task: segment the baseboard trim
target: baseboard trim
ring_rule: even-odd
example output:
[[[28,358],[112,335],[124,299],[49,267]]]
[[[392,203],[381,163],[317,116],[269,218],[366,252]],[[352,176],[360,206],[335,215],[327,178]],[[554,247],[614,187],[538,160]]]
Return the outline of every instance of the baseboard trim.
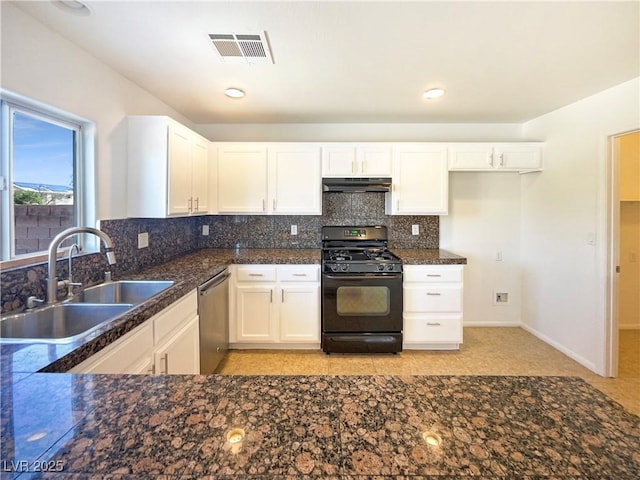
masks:
[[[593,372],[597,374],[596,367],[595,363],[590,361],[579,355],[555,341],[549,337],[534,329],[524,324],[521,324],[521,328],[548,344],[569,357],[582,365]]]
[[[515,328],[522,327],[522,324],[519,322],[508,322],[502,321],[504,322],[488,321],[481,321],[477,322],[463,322],[463,327],[513,327]]]

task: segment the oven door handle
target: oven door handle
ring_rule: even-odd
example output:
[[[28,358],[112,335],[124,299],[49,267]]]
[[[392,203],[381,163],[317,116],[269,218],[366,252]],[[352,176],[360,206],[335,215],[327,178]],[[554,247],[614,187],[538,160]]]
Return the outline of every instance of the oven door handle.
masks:
[[[389,279],[389,280],[402,278],[402,273],[396,274],[387,274],[383,275],[379,274],[364,274],[348,276],[342,275],[333,275],[323,274],[323,277],[334,280],[348,280],[346,281],[369,279],[375,278],[382,279]]]

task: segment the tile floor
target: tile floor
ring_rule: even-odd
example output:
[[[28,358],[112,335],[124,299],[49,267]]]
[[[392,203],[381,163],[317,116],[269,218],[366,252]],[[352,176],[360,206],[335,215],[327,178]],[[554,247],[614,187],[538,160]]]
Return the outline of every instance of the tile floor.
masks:
[[[580,377],[622,405],[630,412],[640,416],[640,330],[621,330],[620,335],[620,359],[619,376],[615,378],[603,378],[590,371],[570,358],[520,328],[476,328],[464,328],[464,343],[459,351],[405,351],[398,355],[327,355],[318,351],[270,350],[231,350],[217,371],[224,375],[524,375],[547,376],[575,376]]]

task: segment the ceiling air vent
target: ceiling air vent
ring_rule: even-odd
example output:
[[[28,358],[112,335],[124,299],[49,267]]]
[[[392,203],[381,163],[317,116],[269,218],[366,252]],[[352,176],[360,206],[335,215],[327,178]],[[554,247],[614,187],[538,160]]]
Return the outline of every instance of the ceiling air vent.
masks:
[[[266,35],[266,31],[262,34],[209,34],[209,37],[223,62],[228,63],[274,63],[271,54]]]

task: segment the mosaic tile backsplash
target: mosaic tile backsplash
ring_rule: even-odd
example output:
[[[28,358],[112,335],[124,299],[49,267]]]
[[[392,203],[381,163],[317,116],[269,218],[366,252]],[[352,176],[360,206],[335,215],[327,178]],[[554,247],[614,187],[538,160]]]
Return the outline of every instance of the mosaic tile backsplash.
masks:
[[[216,215],[165,219],[137,219],[103,220],[99,227],[114,240],[117,263],[111,268],[107,265],[104,254],[90,254],[77,257],[73,261],[74,280],[88,286],[103,282],[105,271],[112,270],[115,277],[137,272],[145,268],[163,263],[191,251],[204,248],[320,248],[320,228],[325,225],[385,225],[389,228],[391,248],[425,248],[430,249],[439,247],[439,216],[385,216],[385,193],[325,193],[323,197],[323,214],[315,216]],[[25,267],[3,270],[0,274],[2,313],[22,309],[28,296],[34,295],[43,299],[46,291],[47,266],[45,262]],[[149,248],[137,249],[138,233],[149,233]],[[57,265],[59,279],[68,277],[67,261],[60,260]],[[414,223],[420,226],[420,235],[411,235],[411,227]],[[290,235],[291,225],[297,225],[299,235]],[[211,228],[208,236],[201,235],[204,224]]]

